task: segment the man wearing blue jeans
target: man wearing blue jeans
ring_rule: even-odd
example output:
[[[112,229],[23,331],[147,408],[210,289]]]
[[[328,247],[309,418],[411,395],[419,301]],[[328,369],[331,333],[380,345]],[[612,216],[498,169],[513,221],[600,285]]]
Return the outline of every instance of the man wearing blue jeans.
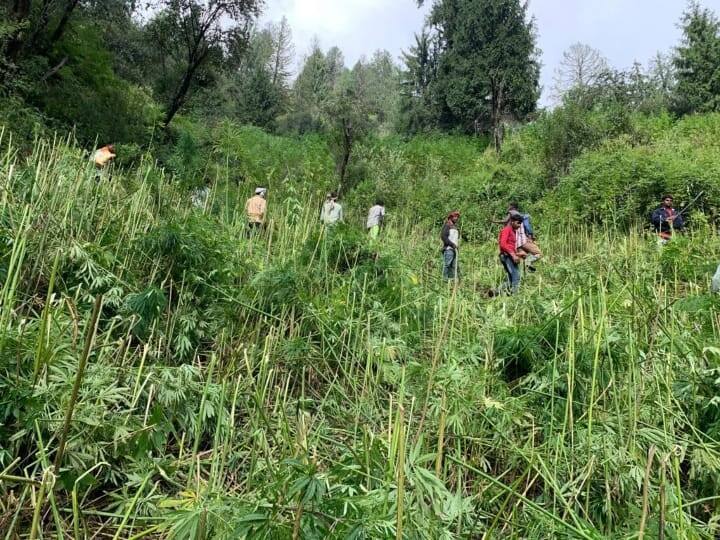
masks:
[[[522,252],[517,250],[516,239],[517,241],[517,230],[523,225],[523,216],[517,213],[510,214],[508,224],[500,231],[499,239],[500,259],[507,274],[507,283],[499,288],[499,292],[504,290],[514,294],[518,292],[521,277],[520,274],[519,264],[521,260],[526,255]]]
[[[454,211],[449,214],[441,232],[440,236],[443,243],[443,278],[446,280],[459,280],[459,274],[458,259],[457,255],[459,240],[459,232],[457,228],[457,223],[460,217],[460,212]]]

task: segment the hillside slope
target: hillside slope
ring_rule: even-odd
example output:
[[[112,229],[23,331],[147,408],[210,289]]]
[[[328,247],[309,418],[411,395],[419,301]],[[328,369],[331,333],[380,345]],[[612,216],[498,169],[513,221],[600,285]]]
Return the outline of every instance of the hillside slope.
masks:
[[[718,533],[720,478],[720,303],[707,289],[718,258],[718,240],[708,223],[717,206],[720,173],[716,156],[720,115],[639,128],[636,140],[613,139],[574,158],[567,173],[553,180],[542,166],[543,140],[533,125],[513,135],[500,159],[470,139],[446,137],[374,141],[364,147],[356,187],[344,198],[350,221],[333,232],[322,232],[316,220],[321,195],[332,186],[332,164],[321,140],[275,138],[253,129],[221,125],[199,144],[211,150],[199,163],[172,161],[174,167],[199,167],[213,183],[205,208],[191,205],[189,187],[144,156],[100,179],[79,148],[62,141],[39,141],[30,155],[20,155],[5,137],[2,141],[0,218],[2,298],[0,343],[0,528],[10,538],[27,537],[35,527],[45,536],[111,534],[116,538],[612,538],[659,537],[659,526],[674,538],[711,538]],[[536,275],[525,274],[520,296],[488,299],[485,291],[502,280],[490,218],[500,216],[509,198],[519,198],[533,213],[546,257]],[[692,231],[662,249],[637,226],[659,194],[669,188],[687,202],[702,192],[693,210]],[[441,282],[437,224],[448,209],[463,210],[462,282],[456,290]],[[242,207],[254,184],[269,185],[271,223],[266,237],[246,238]],[[363,213],[374,194],[386,196],[390,218],[386,234],[374,245],[362,233]]]

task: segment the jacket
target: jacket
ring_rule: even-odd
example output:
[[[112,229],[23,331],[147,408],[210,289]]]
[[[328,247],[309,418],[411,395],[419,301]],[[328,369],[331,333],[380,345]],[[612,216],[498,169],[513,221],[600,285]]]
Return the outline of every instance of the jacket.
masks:
[[[459,235],[458,234],[456,225],[448,221],[444,224],[440,234],[440,238],[443,243],[443,250],[450,249],[457,249],[458,247],[451,237],[455,237],[457,239]],[[454,231],[453,235],[450,231]]]
[[[247,200],[245,207],[248,220],[251,223],[263,223],[264,221],[267,207],[267,203],[265,199],[258,195],[256,195]]]
[[[656,232],[662,234],[670,234],[673,229],[679,231],[683,229],[685,224],[682,215],[677,212],[674,208],[667,209],[666,207],[662,206],[654,211],[651,216],[651,221]],[[674,217],[672,228],[666,220],[670,217]]]
[[[500,254],[505,254],[514,257],[516,254],[516,233],[511,224],[507,224],[501,231],[499,235],[498,242]]]

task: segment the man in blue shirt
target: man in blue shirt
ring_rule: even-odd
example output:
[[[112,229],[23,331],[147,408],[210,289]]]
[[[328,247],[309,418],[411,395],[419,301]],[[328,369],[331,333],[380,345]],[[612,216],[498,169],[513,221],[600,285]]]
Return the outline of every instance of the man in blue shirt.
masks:
[[[653,212],[651,216],[651,220],[656,232],[659,236],[660,240],[663,244],[667,243],[671,238],[675,231],[682,231],[685,225],[684,220],[681,214],[674,209],[673,204],[673,198],[670,194],[663,197],[662,205]]]

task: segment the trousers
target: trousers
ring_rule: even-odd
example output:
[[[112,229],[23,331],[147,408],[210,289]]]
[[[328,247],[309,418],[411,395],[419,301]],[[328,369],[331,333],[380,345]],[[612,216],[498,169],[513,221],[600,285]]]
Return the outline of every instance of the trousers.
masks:
[[[452,248],[448,248],[443,251],[443,278],[446,280],[456,279],[455,280],[459,279],[459,268],[456,251]]]
[[[513,261],[512,257],[504,253],[500,254],[500,259],[507,276],[507,282],[499,288],[511,294],[518,293],[521,277],[519,265]]]

